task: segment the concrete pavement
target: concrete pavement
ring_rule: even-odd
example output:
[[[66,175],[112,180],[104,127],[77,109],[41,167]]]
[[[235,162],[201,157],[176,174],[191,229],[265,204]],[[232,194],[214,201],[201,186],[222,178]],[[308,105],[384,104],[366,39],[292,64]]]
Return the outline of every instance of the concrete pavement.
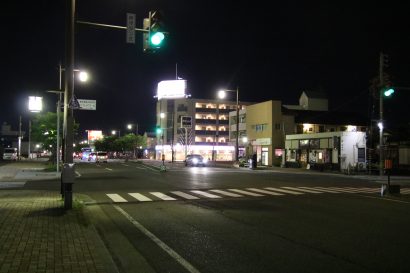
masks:
[[[119,272],[98,233],[86,214],[88,209],[81,202],[82,197],[74,195],[73,210],[64,210],[64,203],[59,192],[18,190],[11,189],[28,180],[47,179],[57,179],[55,183],[59,183],[59,174],[55,172],[44,172],[46,165],[41,162],[19,162],[0,166],[0,273],[47,272]]]

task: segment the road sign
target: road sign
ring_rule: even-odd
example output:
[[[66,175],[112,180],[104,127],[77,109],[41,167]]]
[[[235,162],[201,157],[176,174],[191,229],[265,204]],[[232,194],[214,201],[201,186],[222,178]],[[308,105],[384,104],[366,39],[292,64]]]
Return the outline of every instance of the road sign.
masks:
[[[127,13],[127,24],[126,39],[127,43],[130,43],[135,44],[135,23],[136,15],[132,13]]]
[[[76,97],[74,96],[73,96],[70,101],[69,104],[69,108],[72,109],[80,109],[81,107]]]
[[[184,128],[192,128],[192,116],[181,116],[181,127]]]
[[[77,99],[77,100],[79,104],[79,109],[84,110],[96,110],[96,100],[82,99]]]

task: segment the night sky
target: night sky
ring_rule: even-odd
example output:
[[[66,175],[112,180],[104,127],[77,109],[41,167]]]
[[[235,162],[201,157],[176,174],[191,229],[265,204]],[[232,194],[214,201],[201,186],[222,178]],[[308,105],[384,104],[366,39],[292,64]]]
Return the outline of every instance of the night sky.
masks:
[[[148,10],[161,10],[163,14],[164,28],[170,33],[163,48],[155,54],[147,54],[142,52],[142,33],[136,32],[136,44],[126,44],[126,31],[80,25],[76,25],[75,67],[88,70],[92,79],[86,84],[75,83],[75,94],[78,99],[97,99],[97,111],[75,110],[75,117],[82,131],[89,129],[118,130],[125,132],[126,123],[138,123],[141,131],[152,131],[155,125],[155,98],[156,86],[159,81],[175,79],[177,66],[178,76],[188,81],[188,92],[195,98],[214,99],[219,88],[235,89],[238,85],[240,101],[259,102],[272,99],[280,99],[285,104],[297,104],[302,90],[323,90],[329,96],[329,105],[331,110],[352,111],[367,115],[369,111],[369,82],[379,74],[379,55],[381,51],[389,56],[389,66],[387,70],[395,86],[410,87],[410,37],[407,6],[389,1],[338,5],[331,1],[325,4],[316,4],[311,1],[271,1],[268,7],[268,1],[218,1],[94,0],[77,0],[77,20],[126,26],[126,12],[136,13],[137,22],[136,27],[142,28],[142,19],[148,16]],[[44,91],[58,89],[58,64],[65,60],[65,0],[38,1],[10,1],[2,6],[0,24],[2,36],[0,122],[8,122],[17,130],[19,114],[23,116],[23,128],[33,115],[26,110],[28,95],[44,96],[46,111],[55,111],[56,96]],[[394,97],[385,101],[386,118],[393,122],[409,123],[408,106],[410,99],[410,90],[397,90]]]

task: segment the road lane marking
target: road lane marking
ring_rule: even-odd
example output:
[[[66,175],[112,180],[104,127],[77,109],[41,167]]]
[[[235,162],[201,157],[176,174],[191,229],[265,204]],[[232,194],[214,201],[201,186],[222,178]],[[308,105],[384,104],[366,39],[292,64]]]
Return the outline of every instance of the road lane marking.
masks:
[[[128,166],[130,165],[124,164],[121,165],[129,167]]]
[[[174,198],[164,194],[160,192],[151,192],[149,193],[163,200],[171,201],[174,200],[178,200]]]
[[[183,198],[191,200],[196,199],[200,199],[197,197],[192,195],[179,191],[171,191],[171,193],[172,193]]]
[[[204,196],[210,198],[223,198],[220,196],[214,195],[206,192],[204,191],[196,190],[192,190],[190,191],[196,194]]]
[[[253,196],[258,197],[263,196],[265,195],[260,194],[247,191],[243,190],[235,189],[227,189],[230,191],[236,192],[244,195]]]
[[[171,248],[152,233],[148,230],[141,224],[137,221],[130,215],[123,210],[123,209],[116,205],[112,206],[129,220],[135,227],[154,242],[162,249],[167,253],[186,269],[188,272],[193,273],[200,273],[200,271],[198,270],[181,256]]]
[[[212,190],[210,190],[210,191],[220,194],[231,197],[243,197],[243,195],[241,195],[237,194],[222,190],[214,189]]]
[[[328,193],[343,193],[342,191],[334,190],[329,188],[323,187],[312,187],[313,190],[316,190]]]
[[[118,194],[106,194],[109,198],[115,202],[128,202],[127,200],[122,197]]]
[[[77,177],[81,177],[81,174],[77,171],[74,172],[76,173]]]
[[[271,191],[264,190],[255,188],[247,188],[247,190],[253,191],[261,193],[275,196],[279,196],[284,195],[283,193],[279,193]]]
[[[141,167],[137,166],[134,168],[139,169],[147,170],[146,169],[146,168]]]
[[[144,202],[148,201],[152,201],[153,200],[139,193],[127,193],[131,196],[139,201]]]
[[[24,186],[26,182],[0,182],[0,188],[7,188],[22,187]]]
[[[302,195],[306,193],[299,192],[288,190],[277,188],[269,187],[264,188],[271,191],[283,192],[281,193],[286,193],[294,195]]]
[[[113,171],[113,169],[107,168],[105,168],[106,170]]]
[[[295,187],[280,187],[282,188],[289,189],[291,190],[304,192],[311,193],[315,193],[319,194],[320,193],[324,193],[322,192],[317,191],[300,188],[298,187],[299,188]]]

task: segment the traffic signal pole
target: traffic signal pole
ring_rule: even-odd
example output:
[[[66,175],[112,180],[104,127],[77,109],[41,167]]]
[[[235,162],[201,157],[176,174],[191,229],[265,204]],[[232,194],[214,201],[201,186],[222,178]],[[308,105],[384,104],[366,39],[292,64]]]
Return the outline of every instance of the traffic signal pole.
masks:
[[[383,131],[384,127],[383,120],[383,97],[384,79],[383,75],[384,57],[383,53],[380,53],[379,64],[379,78],[380,82],[379,99],[379,125],[378,123],[379,131],[379,176],[383,176],[383,161],[384,157],[383,150]]]

